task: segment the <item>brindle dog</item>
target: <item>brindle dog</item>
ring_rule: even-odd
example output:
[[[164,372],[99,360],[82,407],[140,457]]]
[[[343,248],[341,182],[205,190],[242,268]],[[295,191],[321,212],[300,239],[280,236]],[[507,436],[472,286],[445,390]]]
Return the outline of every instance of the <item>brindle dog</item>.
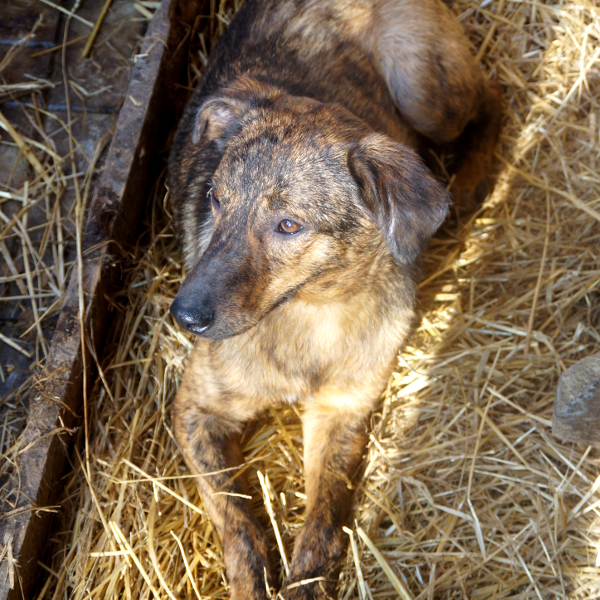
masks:
[[[366,443],[369,416],[385,388],[396,358],[415,321],[416,259],[447,215],[451,198],[416,154],[428,143],[453,147],[457,156],[453,189],[456,197],[467,201],[485,192],[501,114],[499,95],[476,65],[460,26],[448,7],[438,0],[247,0],[213,52],[204,85],[193,94],[177,133],[168,171],[173,203],[189,274],[170,309],[181,327],[199,334],[174,405],[175,430],[190,471],[199,475],[197,483],[222,543],[232,599],[266,599],[272,580],[266,538],[243,494],[244,482],[225,469],[242,463],[239,440],[245,424],[270,407],[286,402],[301,404],[305,451],[306,523],[295,544],[290,573],[280,592],[286,600],[327,597],[334,593],[337,563],[348,542],[342,530],[351,509],[352,491]]]

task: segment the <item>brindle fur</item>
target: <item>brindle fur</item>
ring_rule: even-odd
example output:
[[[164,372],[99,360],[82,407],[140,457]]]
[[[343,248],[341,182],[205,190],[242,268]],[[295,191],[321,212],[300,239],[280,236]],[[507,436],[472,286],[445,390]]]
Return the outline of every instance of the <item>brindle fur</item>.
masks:
[[[302,404],[307,504],[306,525],[295,543],[290,575],[280,590],[285,599],[326,598],[334,593],[338,560],[347,543],[342,531],[351,507],[352,491],[366,443],[368,418],[386,385],[398,352],[413,325],[418,255],[447,215],[450,197],[416,155],[428,142],[457,150],[455,196],[467,202],[484,189],[499,129],[500,107],[498,91],[481,75],[454,15],[438,0],[248,0],[214,51],[204,85],[193,94],[177,132],[169,167],[173,205],[190,272],[171,310],[181,324],[192,329],[211,324],[196,341],[174,407],[175,430],[190,470],[200,476],[197,480],[207,508],[222,541],[232,598],[239,600],[267,599],[266,583],[273,585],[266,538],[243,495],[246,484],[226,470],[242,463],[239,439],[245,424],[269,408],[284,402]],[[303,225],[303,230],[291,237],[277,232],[277,224],[286,217]],[[210,189],[221,202],[211,208]],[[313,577],[319,580],[303,585],[292,585]]]

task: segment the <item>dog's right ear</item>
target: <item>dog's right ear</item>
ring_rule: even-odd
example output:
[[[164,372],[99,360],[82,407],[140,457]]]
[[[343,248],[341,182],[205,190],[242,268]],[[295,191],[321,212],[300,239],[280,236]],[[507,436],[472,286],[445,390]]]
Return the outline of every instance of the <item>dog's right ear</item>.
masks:
[[[269,100],[274,100],[281,95],[280,91],[251,77],[244,76],[237,79],[217,95],[208,97],[201,105],[198,111],[195,125],[192,135],[192,142],[196,144],[203,140],[216,142],[222,150],[228,139],[240,129],[244,118],[252,109],[264,104]]]

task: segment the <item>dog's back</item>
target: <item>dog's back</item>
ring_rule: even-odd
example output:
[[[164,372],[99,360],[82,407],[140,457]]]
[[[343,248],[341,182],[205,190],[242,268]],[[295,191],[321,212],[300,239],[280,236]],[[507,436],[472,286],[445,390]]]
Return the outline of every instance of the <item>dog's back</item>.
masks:
[[[313,0],[295,1],[247,0],[213,51],[202,89],[197,91],[190,107],[199,106],[203,98],[218,91],[240,76],[249,76],[282,89],[294,96],[304,96],[326,103],[337,102],[370,125],[374,130],[389,134],[396,132],[400,136],[408,133],[409,127],[398,127],[398,112],[385,82],[376,70],[373,62],[361,47],[361,40],[366,42],[367,28],[356,29],[354,22],[370,22],[374,17],[371,3],[340,0],[326,2]]]

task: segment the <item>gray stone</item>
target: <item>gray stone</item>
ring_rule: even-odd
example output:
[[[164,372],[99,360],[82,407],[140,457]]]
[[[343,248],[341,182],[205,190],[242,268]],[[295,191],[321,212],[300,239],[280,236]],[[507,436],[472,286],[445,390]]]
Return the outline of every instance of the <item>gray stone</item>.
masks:
[[[555,398],[553,418],[553,434],[565,441],[570,441],[590,445],[600,444],[600,355],[595,355],[581,360],[566,371],[560,378]]]

